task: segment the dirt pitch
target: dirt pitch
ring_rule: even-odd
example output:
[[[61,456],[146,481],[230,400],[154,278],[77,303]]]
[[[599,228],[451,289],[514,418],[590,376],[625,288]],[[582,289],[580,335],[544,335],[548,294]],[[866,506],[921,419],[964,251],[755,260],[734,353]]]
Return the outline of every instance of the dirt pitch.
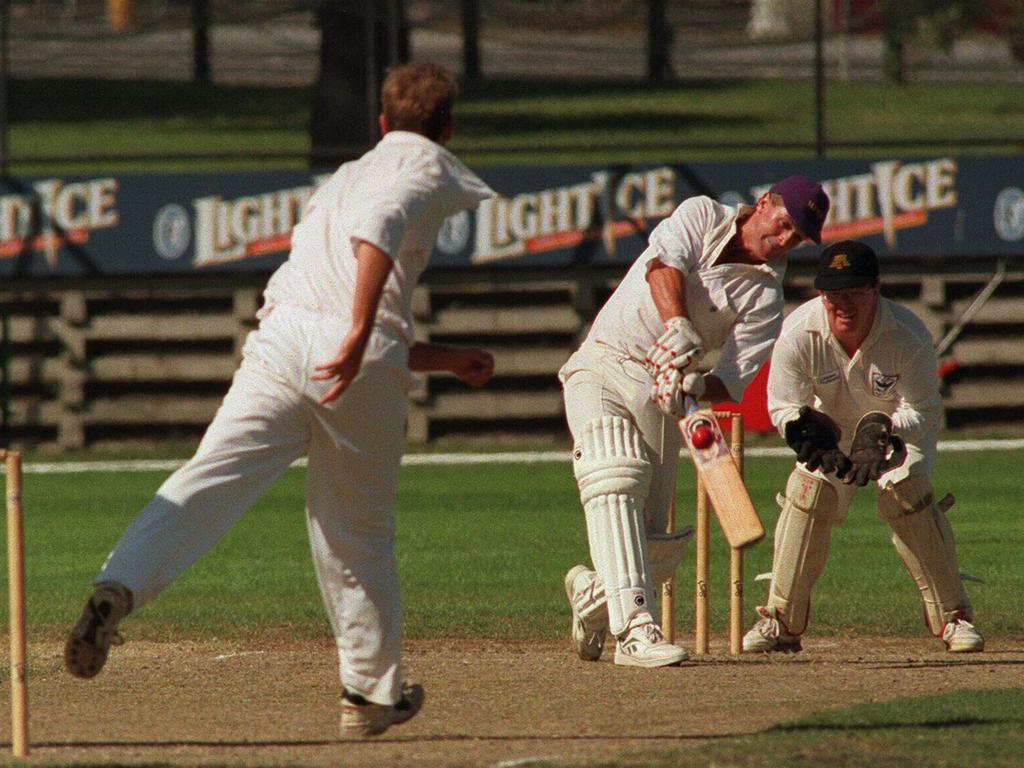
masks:
[[[286,643],[233,642],[129,643],[115,650],[105,671],[93,681],[77,681],[63,670],[60,646],[53,642],[30,646],[31,762],[188,765],[511,766],[542,759],[576,762],[625,762],[727,736],[754,733],[781,721],[829,708],[912,695],[1024,684],[1024,638],[990,639],[988,652],[973,656],[949,656],[936,640],[922,639],[809,639],[805,652],[796,656],[728,658],[723,645],[713,645],[711,656],[672,669],[640,670],[576,661],[565,642],[504,643],[475,641],[411,642],[406,649],[410,676],[423,682],[429,696],[419,717],[371,742],[346,741],[337,737],[337,678],[332,645],[329,640]],[[10,745],[9,716],[3,712],[0,739]]]

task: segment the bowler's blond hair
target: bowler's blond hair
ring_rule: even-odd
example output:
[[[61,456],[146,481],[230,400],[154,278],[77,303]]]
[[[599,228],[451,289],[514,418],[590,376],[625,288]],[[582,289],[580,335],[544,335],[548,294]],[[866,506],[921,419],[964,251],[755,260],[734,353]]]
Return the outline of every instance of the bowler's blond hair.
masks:
[[[458,94],[458,86],[453,76],[442,66],[431,63],[418,63],[389,68],[382,87],[382,108],[390,130],[402,130],[418,133],[434,141],[438,141],[452,117],[453,107]]]

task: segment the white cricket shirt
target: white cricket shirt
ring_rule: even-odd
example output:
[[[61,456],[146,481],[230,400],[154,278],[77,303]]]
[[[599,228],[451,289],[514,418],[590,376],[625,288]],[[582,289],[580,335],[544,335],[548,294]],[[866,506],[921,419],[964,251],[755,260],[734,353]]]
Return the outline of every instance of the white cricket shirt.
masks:
[[[618,359],[628,358],[641,364],[654,341],[665,331],[645,277],[654,258],[682,272],[685,278],[686,304],[691,321],[704,342],[706,351],[721,350],[711,373],[721,380],[736,401],[769,355],[782,323],[784,263],[755,265],[745,264],[713,264],[737,230],[736,220],[741,209],[726,206],[704,195],[686,199],[652,231],[647,248],[642,252],[596,318],[581,350],[587,358],[595,354],[609,354]]]
[[[266,306],[286,304],[341,318],[350,323],[357,268],[353,245],[360,239],[376,246],[393,258],[394,266],[383,289],[375,325],[390,327],[412,344],[414,340],[411,305],[413,289],[425,268],[444,219],[495,194],[492,190],[457,158],[440,145],[414,132],[390,131],[371,151],[354,161],[343,164],[313,195],[292,235],[292,249],[288,260],[272,275],[265,292]]]
[[[772,422],[784,436],[784,424],[797,418],[800,406],[808,405],[829,415],[842,429],[841,448],[847,451],[859,419],[867,412],[878,411],[891,415],[895,432],[932,462],[941,416],[942,403],[938,385],[937,366],[932,337],[922,321],[910,310],[888,299],[880,298],[872,329],[853,357],[849,357],[829,330],[825,306],[819,296],[801,305],[786,318],[780,339],[773,352],[768,385],[768,406]]]

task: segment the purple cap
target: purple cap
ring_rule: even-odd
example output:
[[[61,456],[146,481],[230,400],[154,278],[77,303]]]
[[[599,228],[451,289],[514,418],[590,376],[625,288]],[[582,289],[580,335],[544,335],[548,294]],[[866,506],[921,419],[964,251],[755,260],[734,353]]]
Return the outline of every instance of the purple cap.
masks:
[[[819,245],[821,241],[821,230],[829,211],[830,201],[821,185],[801,175],[793,175],[771,185],[769,193],[780,195],[791,218],[801,233]]]

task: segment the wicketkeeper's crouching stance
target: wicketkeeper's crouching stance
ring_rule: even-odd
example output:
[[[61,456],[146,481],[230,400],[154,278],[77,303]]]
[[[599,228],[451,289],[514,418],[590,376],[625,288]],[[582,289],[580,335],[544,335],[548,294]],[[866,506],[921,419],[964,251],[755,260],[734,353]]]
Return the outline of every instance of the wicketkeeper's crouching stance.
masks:
[[[64,662],[71,673],[84,679],[96,675],[106,662],[111,643],[120,642],[119,622],[130,612],[149,602],[214,544],[299,456],[309,453],[306,482],[307,526],[316,573],[336,640],[342,686],[341,729],[345,735],[375,735],[414,716],[423,704],[423,688],[402,681],[402,613],[395,557],[394,500],[402,453],[410,371],[445,370],[476,387],[493,375],[493,356],[482,350],[414,342],[410,299],[445,218],[493,195],[493,191],[442,146],[451,135],[456,85],[450,74],[436,65],[418,64],[390,70],[382,89],[381,142],[361,158],[345,164],[314,193],[293,233],[290,258],[270,277],[258,329],[247,337],[240,369],[194,457],[171,476],[124,533],[95,581],[95,589],[67,642]]]
[[[712,403],[739,398],[767,357],[781,325],[783,298],[781,281],[787,252],[808,238],[817,242],[830,203],[820,185],[802,177],[790,177],[769,188],[753,206],[729,207],[703,195],[687,199],[651,233],[650,242],[596,318],[587,339],[561,369],[567,420],[574,439],[574,469],[585,517],[593,571],[582,564],[569,569],[564,583],[572,611],[571,636],[578,657],[592,661],[600,658],[608,632],[615,638],[614,662],[619,665],[653,667],[677,665],[688,657],[683,649],[667,641],[655,619],[654,585],[669,578],[679,564],[692,529],[665,534],[682,440],[678,426],[686,396]],[[720,352],[710,374],[702,375],[696,368],[706,352]]]
[[[865,244],[845,240],[823,250],[815,283],[822,295],[798,307],[787,317],[773,354],[768,387],[770,417],[797,454],[798,462],[780,496],[781,511],[775,528],[772,578],[767,605],[758,608],[762,617],[744,637],[743,647],[746,652],[798,651],[808,623],[812,588],[825,568],[832,527],[844,521],[856,489],[873,481],[877,486],[877,514],[891,526],[893,543],[918,588],[928,628],[953,652],[983,651],[984,639],[970,622],[973,615],[957,564],[953,533],[945,513],[954,503],[951,495],[936,499],[930,480],[935,461],[941,404],[933,342],[924,324],[909,310],[880,296],[877,255]]]

